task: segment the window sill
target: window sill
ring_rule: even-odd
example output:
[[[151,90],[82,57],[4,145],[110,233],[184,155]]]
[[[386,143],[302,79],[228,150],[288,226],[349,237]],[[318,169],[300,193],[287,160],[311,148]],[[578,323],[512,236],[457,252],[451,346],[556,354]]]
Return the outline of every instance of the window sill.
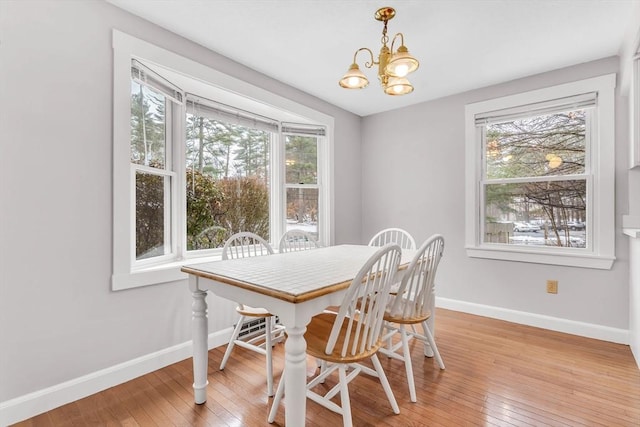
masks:
[[[640,238],[640,228],[624,228],[623,231],[624,234],[631,237],[636,238]]]
[[[181,267],[189,265],[217,261],[222,259],[220,254],[204,257],[191,258],[179,261],[169,262],[139,269],[126,274],[116,274],[112,275],[112,290],[116,291],[177,281],[186,280],[189,276],[181,271]],[[276,249],[274,253],[279,253]]]
[[[112,290],[116,291],[176,281],[186,280],[189,276],[185,273],[181,272],[181,267],[189,265],[220,260],[222,258],[218,255],[209,257],[193,258],[167,263],[133,271],[126,274],[112,275]]]
[[[622,222],[623,230],[623,234],[624,234],[633,238],[640,238],[640,216],[634,215],[623,215]]]
[[[610,270],[616,257],[612,256],[601,256],[590,254],[547,252],[543,253],[539,251],[510,248],[508,250],[501,248],[492,248],[466,247],[468,257],[532,263],[596,269]]]

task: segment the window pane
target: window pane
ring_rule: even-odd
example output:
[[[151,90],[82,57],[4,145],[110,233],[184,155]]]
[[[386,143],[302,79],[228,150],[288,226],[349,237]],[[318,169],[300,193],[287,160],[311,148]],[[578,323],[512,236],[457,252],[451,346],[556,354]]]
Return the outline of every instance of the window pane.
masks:
[[[311,233],[318,239],[318,197],[319,193],[317,188],[287,188],[286,211],[287,221],[286,230],[295,229],[301,229]]]
[[[317,138],[304,136],[290,135],[285,135],[286,183],[291,184],[317,184]]]
[[[136,260],[144,259],[169,254],[170,240],[168,222],[170,218],[169,209],[169,204],[166,200],[170,190],[170,177],[136,171]]]
[[[485,226],[484,243],[503,243],[521,245],[576,247],[583,248],[587,247],[586,218],[586,180],[581,180],[556,181],[516,184],[493,184],[485,185]]]
[[[490,124],[486,126],[485,144],[486,174],[488,179],[580,174],[585,172],[586,109],[567,112],[529,117],[502,123]]]
[[[187,241],[187,250],[195,250],[222,247],[225,241],[230,235],[242,231],[253,232],[268,240],[269,236],[269,147],[271,136],[269,132],[210,119],[193,114],[187,114],[186,147]]]
[[[166,137],[165,96],[158,92],[144,85],[131,81],[131,161],[130,162],[165,169]]]

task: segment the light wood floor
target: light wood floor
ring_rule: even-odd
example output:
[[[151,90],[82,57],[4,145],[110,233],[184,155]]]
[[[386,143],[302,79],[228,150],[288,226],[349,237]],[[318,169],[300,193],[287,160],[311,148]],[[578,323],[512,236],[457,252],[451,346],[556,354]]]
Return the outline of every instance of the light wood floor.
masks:
[[[402,362],[380,357],[402,412],[394,416],[377,379],[361,375],[350,385],[354,425],[395,427],[440,426],[640,426],[640,373],[628,347],[446,310],[437,309],[436,339],[447,369],[441,372],[433,359],[422,357],[421,345],[413,345],[412,352],[418,396],[418,403],[410,403]],[[209,385],[207,402],[203,405],[193,404],[191,358],[173,365],[22,422],[19,426],[237,426],[269,426],[266,419],[270,401],[265,392],[263,358],[252,352],[238,348],[224,371],[217,370],[223,354],[223,347],[209,351]],[[341,417],[307,399],[307,425],[316,427],[341,426]],[[283,345],[277,344],[274,370],[279,378],[283,363]],[[274,426],[284,426],[284,412],[281,407]],[[314,362],[309,360],[309,376],[314,374]]]

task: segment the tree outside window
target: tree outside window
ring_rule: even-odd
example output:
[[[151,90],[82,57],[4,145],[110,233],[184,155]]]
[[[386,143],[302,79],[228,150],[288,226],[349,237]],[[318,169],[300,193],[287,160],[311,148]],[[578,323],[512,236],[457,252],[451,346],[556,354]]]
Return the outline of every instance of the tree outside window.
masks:
[[[535,245],[584,248],[588,245],[586,215],[588,192],[586,169],[586,140],[588,133],[589,110],[582,109],[533,116],[487,124],[483,133],[485,168],[483,184],[485,205],[484,216],[484,241],[522,245]]]
[[[213,119],[196,114],[187,113],[186,142],[187,250],[208,249],[222,247],[227,238],[236,232],[249,231],[269,240],[269,150],[271,138],[270,132]]]
[[[285,134],[286,212],[287,230],[294,229],[301,229],[309,232],[313,235],[318,236],[318,213],[319,209],[318,172],[318,138],[314,136],[309,136]]]
[[[132,80],[131,85],[131,163],[135,165],[135,198],[136,202],[135,221],[135,253],[137,261],[167,254],[170,250],[170,211],[171,205],[166,201],[170,193],[171,177],[166,170],[166,106],[168,102],[163,94],[149,87]]]
[[[465,108],[465,250],[469,257],[610,270],[615,258],[615,74],[608,74],[468,104]]]

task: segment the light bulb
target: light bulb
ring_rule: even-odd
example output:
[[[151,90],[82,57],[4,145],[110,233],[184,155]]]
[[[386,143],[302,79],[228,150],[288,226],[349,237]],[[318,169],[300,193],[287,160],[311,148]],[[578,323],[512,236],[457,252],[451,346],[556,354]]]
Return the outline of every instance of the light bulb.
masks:
[[[400,85],[396,85],[393,87],[393,91],[397,94],[401,93],[403,91],[403,87]]]
[[[352,87],[356,87],[357,86],[359,82],[359,78],[357,77],[350,77],[348,80],[348,85]]]
[[[395,67],[395,75],[398,77],[405,77],[408,73],[409,67],[405,64],[401,64]]]
[[[553,157],[549,162],[549,167],[553,169],[554,169],[560,166],[563,162],[561,158],[559,157]]]

